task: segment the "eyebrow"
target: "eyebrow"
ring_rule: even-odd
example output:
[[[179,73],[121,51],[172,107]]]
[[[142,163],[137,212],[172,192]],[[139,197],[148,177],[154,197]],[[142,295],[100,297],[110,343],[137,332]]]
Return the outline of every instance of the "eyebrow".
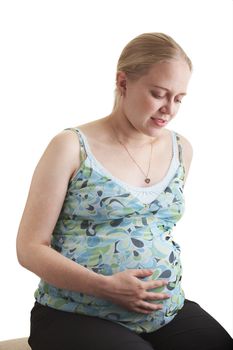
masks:
[[[169,92],[169,89],[166,88],[161,86],[153,85],[151,86],[165,90]],[[180,93],[177,95],[186,95],[186,93]]]

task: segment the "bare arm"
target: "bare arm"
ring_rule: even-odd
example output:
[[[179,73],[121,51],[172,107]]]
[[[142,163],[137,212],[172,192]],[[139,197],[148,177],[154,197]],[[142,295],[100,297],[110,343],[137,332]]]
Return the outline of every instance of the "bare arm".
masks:
[[[91,271],[86,268],[67,258],[50,247],[51,236],[61,210],[67,190],[68,184],[71,177],[74,172],[80,165],[79,154],[80,148],[77,136],[71,131],[63,131],[52,139],[40,160],[33,175],[27,200],[19,227],[17,238],[17,253],[19,262],[23,266],[54,286],[65,289],[81,292],[110,300],[132,311],[137,311],[143,313],[149,313],[162,307],[161,305],[145,301],[166,299],[169,297],[164,293],[159,293],[149,292],[148,290],[160,287],[164,285],[165,281],[140,281],[140,277],[150,276],[153,272],[149,270],[127,270],[108,277]]]
[[[94,273],[88,270],[63,256],[50,247],[51,235],[59,215],[66,194],[68,183],[75,169],[79,167],[79,143],[77,137],[73,132],[67,131],[63,131],[52,139],[40,160],[34,172],[26,204],[19,227],[17,239],[17,253],[19,262],[26,268],[33,272],[46,281],[58,287],[89,293],[91,294],[93,287],[98,293],[98,284],[102,276]]]

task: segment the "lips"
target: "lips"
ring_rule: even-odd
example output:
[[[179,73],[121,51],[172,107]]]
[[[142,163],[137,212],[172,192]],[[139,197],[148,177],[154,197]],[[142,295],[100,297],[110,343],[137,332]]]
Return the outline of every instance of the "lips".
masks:
[[[151,118],[153,122],[156,126],[163,127],[169,122],[165,119],[161,118],[152,118],[154,117]]]

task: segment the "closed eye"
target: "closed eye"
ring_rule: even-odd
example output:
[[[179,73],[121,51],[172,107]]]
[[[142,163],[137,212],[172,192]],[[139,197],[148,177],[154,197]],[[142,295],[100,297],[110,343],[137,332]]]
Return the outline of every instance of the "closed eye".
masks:
[[[160,95],[153,92],[151,93],[154,98],[161,99],[165,97],[165,96]]]

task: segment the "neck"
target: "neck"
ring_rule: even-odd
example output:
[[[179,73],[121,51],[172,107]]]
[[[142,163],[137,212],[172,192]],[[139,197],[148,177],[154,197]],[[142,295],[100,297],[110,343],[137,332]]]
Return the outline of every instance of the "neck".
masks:
[[[106,122],[112,135],[115,140],[117,139],[126,145],[133,148],[140,148],[147,145],[155,142],[159,139],[160,135],[152,136],[146,134],[141,130],[137,129],[134,125],[131,124],[127,117],[123,114],[114,112],[106,117]]]

